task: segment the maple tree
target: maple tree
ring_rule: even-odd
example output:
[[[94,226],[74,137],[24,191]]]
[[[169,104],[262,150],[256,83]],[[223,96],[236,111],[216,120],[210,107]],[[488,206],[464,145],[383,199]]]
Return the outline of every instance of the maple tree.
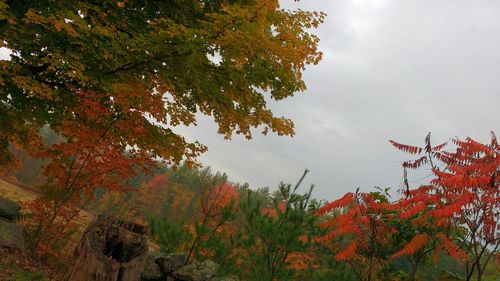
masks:
[[[465,261],[466,267],[466,280],[471,280],[475,272],[477,280],[481,280],[486,266],[499,250],[500,246],[500,179],[500,147],[493,132],[490,144],[482,144],[470,138],[463,140],[456,138],[451,140],[456,147],[454,151],[445,151],[446,143],[435,146],[431,145],[430,132],[426,138],[424,147],[411,146],[390,141],[397,148],[411,154],[419,155],[419,159],[403,162],[404,169],[416,169],[425,164],[429,164],[435,177],[430,183],[411,190],[406,183],[405,197],[400,203],[404,210],[401,216],[405,218],[411,218],[415,221],[425,218],[432,218],[435,224],[442,227],[446,230],[434,234],[439,242],[435,249],[435,255],[443,251],[457,259]],[[402,255],[407,254],[410,248],[413,253],[426,245],[426,237],[420,234],[411,239],[414,243],[398,254]],[[449,231],[453,226],[463,231],[456,242],[449,238]]]
[[[208,149],[200,143],[188,141],[172,129],[179,125],[196,125],[197,113],[212,116],[218,127],[218,132],[229,139],[235,133],[251,138],[253,128],[261,127],[263,134],[271,131],[280,135],[293,135],[293,122],[287,118],[275,116],[267,107],[268,100],[281,100],[305,89],[302,73],[306,65],[319,63],[322,54],[317,50],[318,38],[309,31],[323,21],[324,13],[281,9],[277,0],[228,1],[108,1],[87,2],[77,1],[42,1],[30,2],[2,0],[0,4],[0,47],[6,47],[12,52],[10,60],[0,61],[0,163],[13,161],[8,146],[12,144],[33,156],[50,159],[44,171],[47,182],[42,186],[43,196],[32,204],[32,211],[44,211],[33,224],[36,247],[56,236],[43,234],[57,224],[66,225],[91,199],[97,186],[113,190],[123,190],[127,179],[136,174],[137,169],[147,170],[156,164],[150,159],[159,159],[174,166],[184,160],[189,165],[196,164],[196,157]],[[38,134],[42,128],[48,128],[63,140],[48,146]]]
[[[317,48],[318,38],[308,31],[322,22],[325,14],[299,10],[293,11],[281,9],[277,1],[260,0],[246,1],[197,1],[183,0],[163,2],[151,1],[101,1],[93,2],[67,1],[63,2],[41,1],[34,3],[2,0],[0,4],[0,47],[8,47],[12,52],[10,61],[0,61],[0,88],[2,130],[1,143],[17,143],[26,145],[38,139],[37,130],[45,125],[62,134],[60,127],[68,120],[76,120],[74,110],[86,103],[94,102],[99,106],[93,114],[108,113],[101,118],[113,123],[109,135],[122,133],[122,146],[129,145],[177,164],[184,156],[189,162],[206,148],[198,143],[189,143],[181,136],[172,131],[171,126],[196,124],[196,112],[212,116],[219,126],[219,132],[229,138],[234,132],[251,138],[251,128],[263,125],[263,132],[270,130],[281,135],[291,135],[294,127],[289,119],[274,116],[266,106],[267,99],[281,100],[305,89],[301,74],[307,64],[316,64],[322,57]],[[9,155],[6,145],[2,145],[2,155]],[[126,134],[138,130],[134,136]],[[66,132],[65,137],[76,138]]]
[[[28,230],[32,232],[31,249],[37,250],[49,248],[51,243],[57,241],[59,236],[63,236],[71,228],[61,226],[67,226],[92,199],[96,188],[100,187],[107,190],[125,190],[124,180],[137,174],[137,170],[147,171],[156,164],[147,151],[131,148],[125,153],[120,141],[127,137],[141,139],[140,131],[143,127],[132,126],[143,116],[138,112],[129,112],[127,117],[117,115],[97,100],[93,93],[81,94],[81,106],[73,109],[73,120],[66,120],[57,126],[57,131],[67,140],[47,146],[41,145],[31,152],[34,156],[49,159],[43,169],[46,180],[40,187],[42,195],[28,206],[34,214],[34,222],[28,224]],[[130,101],[125,96],[114,98],[115,102],[124,104]],[[110,132],[114,130],[121,130],[121,136]],[[152,140],[142,139],[147,143],[152,143]],[[127,121],[119,122],[123,117]],[[130,130],[122,131],[129,126]]]

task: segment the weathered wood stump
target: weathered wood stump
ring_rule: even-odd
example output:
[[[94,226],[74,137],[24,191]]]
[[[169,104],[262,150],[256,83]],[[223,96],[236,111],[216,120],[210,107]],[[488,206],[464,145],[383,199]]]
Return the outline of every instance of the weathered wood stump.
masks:
[[[86,230],[75,252],[73,259],[68,268],[65,275],[64,280],[69,281],[135,281],[140,280],[142,266],[147,256],[148,251],[146,234],[148,230],[146,226],[120,220],[108,216],[100,215]]]

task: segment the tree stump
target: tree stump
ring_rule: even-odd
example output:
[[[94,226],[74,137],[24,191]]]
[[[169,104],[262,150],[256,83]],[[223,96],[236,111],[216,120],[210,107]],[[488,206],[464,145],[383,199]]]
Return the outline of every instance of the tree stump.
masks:
[[[147,256],[148,251],[146,234],[148,230],[146,226],[120,220],[108,216],[100,215],[85,231],[78,247],[76,248],[74,257],[67,270],[63,280],[70,281],[136,281],[140,280],[142,266]]]

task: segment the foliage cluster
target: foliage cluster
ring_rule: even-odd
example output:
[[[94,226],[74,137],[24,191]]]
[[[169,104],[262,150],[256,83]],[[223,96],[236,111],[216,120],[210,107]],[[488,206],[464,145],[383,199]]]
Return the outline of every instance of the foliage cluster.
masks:
[[[129,187],[128,180],[139,173],[151,171],[159,158],[166,164],[179,165],[183,160],[188,166],[197,165],[196,157],[208,149],[197,141],[189,141],[173,130],[178,125],[196,125],[197,114],[212,116],[218,127],[218,132],[228,139],[234,134],[241,134],[250,139],[256,128],[266,134],[271,131],[279,135],[293,135],[293,122],[285,117],[275,116],[267,105],[270,100],[281,100],[306,89],[301,73],[307,65],[317,64],[322,55],[317,47],[319,39],[309,31],[323,22],[324,13],[281,9],[278,0],[194,1],[188,0],[162,1],[39,1],[35,2],[0,0],[0,46],[11,50],[10,60],[0,60],[0,164],[11,164],[16,160],[12,152],[12,147],[44,160],[42,177],[45,182],[38,188],[42,195],[28,206],[33,215],[28,227],[33,235],[31,248],[40,255],[57,255],[54,245],[73,231],[72,221],[93,199],[97,188],[113,191],[126,191]],[[46,128],[58,136],[58,141],[51,143],[44,142],[40,132]]]
[[[188,260],[212,258],[222,265],[221,270],[245,280],[417,280],[418,269],[447,255],[464,267],[464,280],[481,280],[487,267],[498,255],[500,244],[500,191],[499,184],[500,148],[494,134],[489,144],[482,144],[470,139],[452,139],[455,150],[445,151],[446,144],[432,146],[429,134],[422,148],[390,141],[398,149],[420,157],[403,163],[404,171],[430,165],[433,177],[429,184],[412,188],[407,183],[398,200],[391,200],[387,188],[368,193],[352,192],[325,205],[311,199],[312,188],[303,194],[299,193],[300,180],[296,186],[281,184],[273,195],[266,189],[255,190],[229,183],[226,176],[201,169],[189,170],[206,147],[197,141],[189,141],[173,130],[178,125],[196,125],[198,114],[214,117],[219,133],[229,140],[235,133],[250,138],[256,130],[290,136],[294,134],[292,120],[275,115],[268,107],[269,100],[279,101],[306,89],[301,75],[307,65],[317,64],[323,55],[317,49],[319,40],[311,31],[324,21],[324,13],[282,9],[278,0],[178,0],[24,1],[0,0],[0,46],[13,51],[9,60],[0,60],[0,165],[9,169],[20,163],[30,163],[19,167],[41,171],[22,174],[25,183],[43,181],[37,187],[40,197],[25,206],[29,212],[25,222],[31,254],[46,261],[58,261],[64,255],[70,238],[77,230],[75,219],[84,208],[152,222],[153,237],[165,251],[187,250]],[[410,266],[401,269],[396,266],[404,258]]]
[[[460,217],[460,211],[467,215],[472,205],[462,206],[454,216],[440,217],[437,205],[423,204],[418,200],[427,200],[432,195],[430,186],[439,183],[432,179],[430,184],[414,189],[405,186],[399,199],[392,201],[387,188],[379,188],[371,193],[353,192],[331,202],[319,202],[311,197],[311,189],[300,195],[299,184],[294,186],[282,184],[272,193],[267,187],[255,190],[246,185],[230,183],[226,175],[212,172],[210,168],[194,169],[184,166],[174,169],[160,165],[153,175],[141,174],[131,180],[131,192],[123,193],[98,191],[94,202],[89,205],[94,211],[150,222],[153,240],[163,251],[170,252],[181,251],[190,252],[190,259],[212,259],[222,265],[220,273],[238,277],[243,280],[333,280],[478,280],[477,270],[471,277],[470,268],[474,260],[475,250],[463,242],[473,239]],[[482,268],[481,280],[488,280],[484,269],[497,267],[498,250],[491,246],[486,248],[479,260]],[[456,203],[456,196],[453,201],[440,200],[439,209]],[[483,250],[485,241],[471,245]]]
[[[500,172],[500,147],[494,134],[492,132],[491,143],[481,144],[469,138],[465,140],[453,139],[453,143],[456,147],[454,151],[445,151],[446,143],[435,146],[431,145],[430,133],[425,139],[425,145],[421,147],[406,145],[391,141],[396,148],[411,154],[419,155],[419,159],[403,162],[405,188],[400,199],[390,203],[386,189],[370,193],[348,193],[341,198],[325,205],[318,213],[324,214],[336,209],[342,213],[321,225],[330,231],[319,239],[329,241],[341,237],[350,241],[346,246],[336,251],[335,260],[348,262],[360,280],[390,279],[391,267],[390,260],[405,257],[411,266],[408,279],[415,280],[418,268],[429,259],[436,263],[443,253],[452,257],[465,267],[463,278],[472,281],[474,273],[476,280],[481,280],[487,264],[499,254],[500,242],[500,181],[498,176]],[[406,178],[407,169],[417,169],[425,164],[430,165],[434,178],[427,184],[411,189]]]

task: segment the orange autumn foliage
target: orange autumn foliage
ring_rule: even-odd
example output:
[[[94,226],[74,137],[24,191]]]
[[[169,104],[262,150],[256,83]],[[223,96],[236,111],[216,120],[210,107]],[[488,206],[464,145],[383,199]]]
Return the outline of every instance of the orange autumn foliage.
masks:
[[[287,258],[287,262],[289,263],[288,268],[292,268],[296,270],[306,270],[312,268],[314,269],[319,267],[319,266],[316,262],[316,257],[315,253],[311,252],[293,252],[289,254]]]
[[[463,140],[455,139],[451,142],[456,145],[456,151],[445,151],[446,142],[435,146],[431,145],[430,134],[425,138],[425,145],[421,147],[402,144],[393,141],[389,142],[398,149],[418,157],[414,160],[405,161],[402,165],[405,172],[403,198],[391,202],[379,192],[369,193],[347,193],[342,197],[327,204],[318,211],[318,215],[329,217],[320,226],[325,230],[325,234],[314,239],[319,243],[338,243],[333,247],[335,259],[353,265],[357,264],[359,268],[353,268],[361,279],[371,276],[373,268],[378,264],[381,271],[389,256],[394,259],[406,256],[412,264],[414,274],[419,265],[432,253],[433,259],[444,253],[468,264],[468,279],[473,269],[484,266],[482,255],[494,255],[500,244],[500,228],[498,222],[500,218],[500,148],[493,133],[490,144],[481,144],[469,138]],[[434,177],[429,183],[413,189],[408,185],[407,170],[420,168],[425,165],[430,165]],[[366,271],[360,264],[368,264]],[[404,226],[400,234],[398,226]],[[465,235],[460,234],[463,229],[467,231]],[[469,241],[478,241],[472,245]]]
[[[439,233],[436,235],[440,243],[438,246],[439,249],[443,249],[446,253],[457,260],[467,261],[467,253],[459,247],[448,237],[444,234],[443,233]]]
[[[202,194],[201,201],[202,212],[205,216],[213,218],[214,217],[220,216],[223,209],[229,207],[233,206],[237,203],[238,197],[238,192],[236,187],[228,183],[225,182],[217,186]]]
[[[282,212],[281,213],[285,212],[286,208],[286,203],[282,201],[278,203],[279,204],[275,207],[263,207],[261,212],[263,213],[261,214],[274,218],[278,218],[278,212]]]
[[[394,208],[387,202],[379,200],[376,195],[368,193],[347,193],[345,196],[326,205],[318,211],[318,214],[324,214],[330,212],[334,209],[338,209],[342,212],[319,226],[327,230],[325,235],[316,238],[315,241],[325,243],[341,237],[353,240],[336,254],[335,259],[339,261],[347,261],[357,259],[361,253],[374,253],[378,247],[383,248],[390,243],[390,236],[394,229],[388,224],[386,219],[390,210]]]
[[[426,233],[422,233],[416,235],[405,245],[403,249],[396,253],[391,256],[393,258],[398,258],[402,256],[408,255],[412,255],[413,254],[425,246],[429,239],[429,237]]]
[[[463,140],[456,138],[451,141],[456,147],[452,152],[443,150],[447,143],[436,146],[431,146],[430,133],[425,137],[425,147],[417,147],[391,142],[397,149],[421,156],[416,160],[407,161],[402,164],[406,174],[406,169],[416,169],[420,167],[418,163],[430,165],[434,177],[429,184],[411,190],[405,177],[406,189],[404,193],[405,197],[397,203],[403,211],[400,215],[401,219],[410,219],[413,224],[421,224],[426,218],[434,221],[434,225],[443,228],[434,235],[438,242],[434,252],[433,259],[437,258],[442,251],[458,260],[466,261],[467,266],[466,279],[469,281],[475,269],[479,277],[490,258],[484,257],[495,255],[500,249],[500,228],[498,222],[500,218],[500,147],[493,131],[490,143],[482,144],[470,138]],[[467,234],[457,238],[459,243],[449,238],[449,228],[458,226]],[[415,249],[422,245],[423,237],[415,235],[416,242],[410,248]],[[412,253],[405,247],[397,255]]]
[[[335,258],[336,260],[341,261],[345,261],[354,258],[354,257],[356,254],[357,245],[356,241],[351,241],[347,247],[341,252],[336,255]]]

